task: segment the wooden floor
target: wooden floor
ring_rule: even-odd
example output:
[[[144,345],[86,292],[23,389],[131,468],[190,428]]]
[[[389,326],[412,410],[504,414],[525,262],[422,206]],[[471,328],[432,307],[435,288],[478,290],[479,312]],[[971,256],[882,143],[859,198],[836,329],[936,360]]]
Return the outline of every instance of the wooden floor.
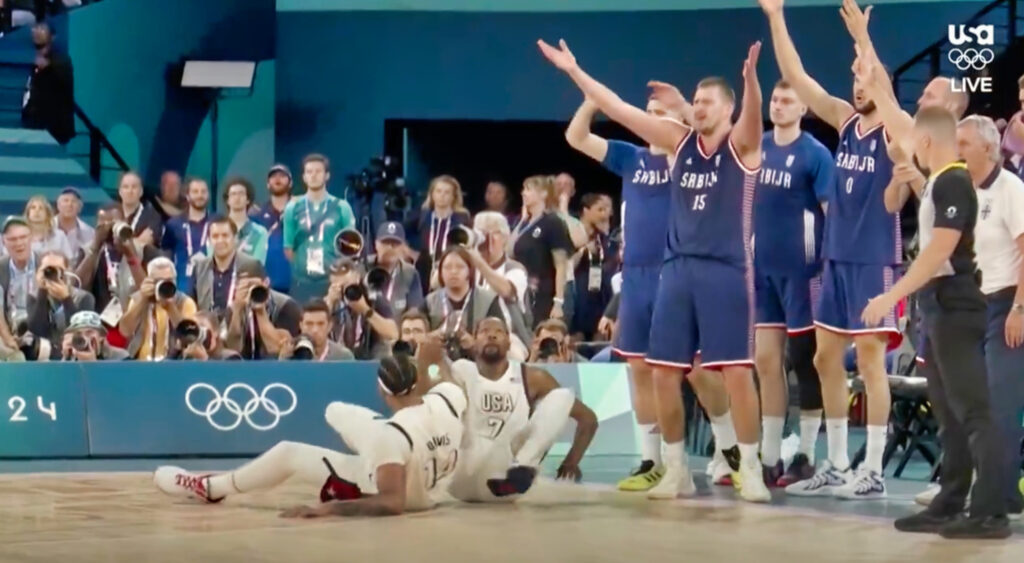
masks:
[[[748,505],[721,498],[658,503],[603,488],[543,483],[514,506],[447,504],[432,512],[384,519],[328,519],[297,521],[278,518],[277,508],[313,501],[314,487],[291,483],[269,494],[239,496],[220,505],[200,505],[163,496],[153,488],[149,475],[137,473],[100,473],[92,474],[36,474],[0,477],[0,563],[17,562],[251,562],[389,562],[486,563],[547,561],[565,563],[692,561],[698,563],[721,563],[734,561],[785,562],[895,561],[1024,562],[1024,538],[1019,535],[1005,542],[949,541],[936,537],[896,533],[888,519],[825,513],[789,507]]]

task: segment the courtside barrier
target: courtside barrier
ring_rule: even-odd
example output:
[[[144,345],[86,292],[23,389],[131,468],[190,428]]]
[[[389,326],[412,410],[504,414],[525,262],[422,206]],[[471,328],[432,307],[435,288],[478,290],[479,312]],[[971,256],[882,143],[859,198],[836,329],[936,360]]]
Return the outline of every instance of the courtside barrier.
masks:
[[[98,363],[0,363],[0,458],[41,458],[195,456],[254,456],[282,440],[293,440],[344,450],[336,434],[327,426],[323,414],[329,402],[341,400],[384,412],[385,407],[378,391],[375,362],[308,363],[304,362],[106,362]],[[545,365],[563,387],[570,388],[596,412],[602,425],[588,453],[630,455],[637,453],[636,428],[630,406],[630,389],[625,368],[620,364]],[[570,423],[551,452],[552,456],[566,453],[575,427]]]

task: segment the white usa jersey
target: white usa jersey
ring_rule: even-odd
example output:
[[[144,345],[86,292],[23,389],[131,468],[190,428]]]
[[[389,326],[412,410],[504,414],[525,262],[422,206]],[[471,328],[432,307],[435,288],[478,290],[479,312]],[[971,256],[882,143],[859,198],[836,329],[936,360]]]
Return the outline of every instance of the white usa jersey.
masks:
[[[526,390],[525,372],[521,363],[510,361],[507,369],[500,379],[493,381],[482,376],[473,361],[459,360],[452,364],[451,371],[454,380],[464,387],[468,402],[464,417],[465,421],[464,446],[469,446],[481,440],[502,441],[509,441],[525,429],[528,423],[530,408]]]
[[[454,471],[458,460],[458,451],[463,435],[463,423],[459,413],[465,404],[461,389],[450,383],[440,383],[423,396],[423,404],[402,409],[384,423],[383,439],[378,442],[380,446],[370,460],[371,475],[375,475],[377,467],[389,463],[405,464],[406,470],[406,510],[423,510],[436,505],[435,492],[443,491],[445,487],[439,484]]]

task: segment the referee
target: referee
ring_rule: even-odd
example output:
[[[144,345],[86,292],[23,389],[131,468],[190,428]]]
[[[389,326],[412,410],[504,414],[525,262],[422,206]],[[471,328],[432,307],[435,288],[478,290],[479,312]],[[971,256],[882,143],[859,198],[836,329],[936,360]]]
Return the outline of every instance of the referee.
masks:
[[[917,290],[923,317],[923,340],[919,355],[925,359],[922,368],[928,379],[929,396],[939,422],[945,452],[938,495],[924,512],[897,520],[894,525],[899,531],[937,533],[947,538],[1007,538],[1011,533],[1008,524],[1001,455],[991,412],[983,347],[987,322],[985,301],[979,286],[974,251],[974,232],[978,211],[977,197],[965,164],[957,160],[956,139],[957,123],[953,115],[943,108],[923,108],[915,116],[912,134],[915,164],[932,172],[923,190],[918,215],[921,252],[902,279],[890,291],[871,300],[861,317],[867,326],[876,326],[899,300]],[[969,492],[972,496],[968,518],[960,519]],[[972,469],[977,472],[977,482],[971,492]]]

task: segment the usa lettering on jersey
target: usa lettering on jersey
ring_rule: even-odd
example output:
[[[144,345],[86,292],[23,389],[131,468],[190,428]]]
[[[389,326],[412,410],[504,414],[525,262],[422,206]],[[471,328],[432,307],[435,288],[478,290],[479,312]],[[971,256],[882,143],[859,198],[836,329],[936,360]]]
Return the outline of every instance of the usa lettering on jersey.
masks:
[[[481,396],[481,411],[487,413],[508,413],[513,411],[515,406],[510,394],[506,393],[486,392]]]

